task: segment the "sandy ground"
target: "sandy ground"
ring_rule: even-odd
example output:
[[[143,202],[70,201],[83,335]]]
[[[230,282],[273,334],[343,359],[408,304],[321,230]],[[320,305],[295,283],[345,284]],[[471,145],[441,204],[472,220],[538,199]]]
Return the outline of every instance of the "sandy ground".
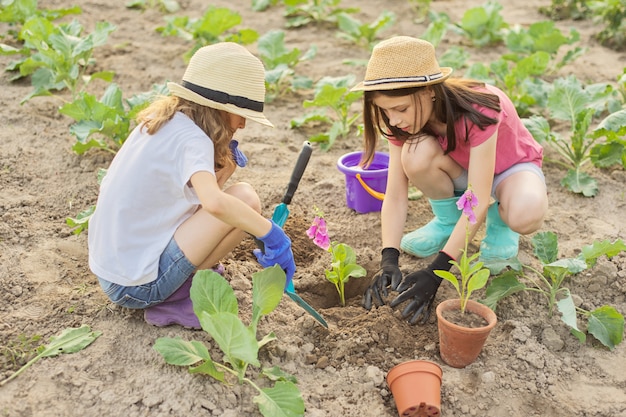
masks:
[[[278,338],[261,351],[261,362],[277,365],[296,376],[309,416],[394,416],[397,412],[383,377],[395,364],[415,358],[432,360],[443,365],[442,406],[443,416],[553,416],[626,417],[626,350],[622,344],[611,352],[590,338],[581,345],[556,316],[549,317],[544,300],[527,292],[504,300],[497,310],[499,321],[477,361],[463,370],[448,367],[439,359],[436,321],[422,326],[409,326],[391,308],[383,307],[368,312],[360,306],[361,292],[378,266],[380,246],[378,213],[358,214],[345,206],[344,176],[335,167],[342,154],[360,149],[360,137],[354,136],[336,143],[328,152],[316,148],[292,204],[286,229],[292,238],[299,269],[295,278],[297,291],[321,312],[330,325],[327,331],[286,298],[261,324],[260,334],[273,330]],[[7,377],[24,362],[12,362],[7,348],[29,350],[66,328],[86,324],[103,335],[82,352],[42,360],[0,390],[0,415],[12,417],[85,416],[228,416],[259,415],[247,387],[223,385],[207,377],[189,374],[186,369],[167,365],[152,346],[158,337],[168,336],[203,341],[217,358],[220,352],[207,334],[175,327],[155,328],[144,323],[141,312],[118,308],[108,302],[88,268],[86,234],[74,236],[64,221],[95,202],[97,195],[96,169],[108,166],[112,156],[101,151],[78,156],[70,150],[74,140],[68,129],[72,121],[56,111],[66,94],[18,103],[31,89],[29,80],[11,83],[9,73],[1,73],[0,117],[0,324],[0,377]],[[121,2],[77,1],[84,11],[77,19],[91,32],[96,21],[107,20],[118,28],[95,54],[98,70],[111,70],[126,97],[149,90],[152,84],[181,78],[185,65],[182,56],[192,45],[182,39],[160,36],[154,29],[163,24],[163,14],[153,8],[143,13],[126,9]],[[599,181],[600,193],[593,199],[569,193],[558,184],[565,171],[555,165],[545,164],[551,204],[543,230],[558,233],[561,256],[575,256],[580,248],[596,239],[624,239],[626,228],[625,174],[623,170],[591,171]],[[254,185],[264,200],[264,213],[269,217],[281,197],[306,132],[290,130],[289,120],[302,115],[301,101],[312,98],[309,91],[279,99],[267,105],[267,115],[277,125],[275,130],[250,123],[238,138],[251,163],[234,176]],[[312,26],[286,32],[286,45],[306,50],[313,43],[319,48],[316,58],[297,67],[297,71],[316,80],[325,75],[363,74],[364,68],[343,65],[344,58],[367,59],[368,51],[335,37],[332,28]],[[314,246],[304,234],[313,218],[315,204],[326,213],[331,239],[352,245],[369,276],[349,283],[347,307],[340,306],[333,286],[323,278],[330,256]],[[601,259],[597,266],[567,282],[589,310],[607,303],[626,314],[626,256],[622,254],[610,260]],[[599,46],[590,36],[596,28],[591,22],[559,21],[560,28],[576,27],[588,52],[574,64],[560,70],[559,75],[573,74],[583,82],[613,81],[621,74],[626,56]],[[404,34],[419,36],[427,26],[416,22],[408,1],[393,0],[385,2],[344,0],[341,5],[360,7],[359,20],[372,22],[384,8],[395,12],[399,21],[383,35]],[[260,268],[250,253],[253,242],[244,242],[241,249],[223,262],[244,314],[251,310],[250,275]],[[276,6],[261,14],[251,10],[249,0],[210,2],[240,11],[243,25],[262,33],[284,27],[283,8]],[[508,23],[526,24],[546,19],[536,11],[550,1],[506,1],[502,14]],[[476,1],[433,1],[432,8],[458,21],[466,9],[483,3]],[[425,223],[432,217],[426,200],[412,200],[407,231]],[[488,62],[505,52],[500,48],[470,49],[472,60]],[[206,1],[188,0],[180,14],[199,18],[206,9]],[[402,255],[401,262],[404,271],[416,270],[427,262]],[[530,236],[521,238],[520,259],[531,260]],[[451,287],[444,284],[436,297],[438,301],[455,296]],[[66,1],[40,1],[40,7],[53,8],[71,5]],[[88,88],[99,95],[107,85],[97,81]],[[451,35],[438,51],[461,42]],[[19,342],[37,336],[42,338],[33,344]],[[2,68],[11,60],[0,56]]]

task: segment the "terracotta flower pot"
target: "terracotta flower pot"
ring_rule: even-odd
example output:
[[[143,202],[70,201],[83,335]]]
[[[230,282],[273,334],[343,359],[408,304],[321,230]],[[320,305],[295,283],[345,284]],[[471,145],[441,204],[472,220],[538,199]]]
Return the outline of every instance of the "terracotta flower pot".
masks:
[[[386,379],[395,401],[398,412],[400,417],[437,417],[441,415],[440,410],[440,391],[442,379],[442,368],[436,363],[424,360],[412,360],[397,365],[388,372]]]
[[[480,353],[487,338],[497,322],[497,317],[493,310],[485,305],[469,299],[466,306],[466,313],[469,312],[479,315],[487,322],[487,326],[475,328],[463,327],[446,320],[443,316],[443,311],[460,310],[460,299],[453,299],[444,301],[437,306],[436,311],[438,323],[439,341],[440,355],[443,361],[450,366],[457,368],[462,368],[474,362]]]

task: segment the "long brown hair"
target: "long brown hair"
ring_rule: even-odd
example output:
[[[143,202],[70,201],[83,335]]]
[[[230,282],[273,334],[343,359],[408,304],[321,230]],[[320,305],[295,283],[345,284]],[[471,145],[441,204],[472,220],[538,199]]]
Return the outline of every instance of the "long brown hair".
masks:
[[[234,134],[234,130],[230,127],[229,118],[227,112],[215,109],[175,96],[166,96],[158,99],[137,114],[137,121],[147,133],[153,135],[166,123],[172,119],[176,112],[181,112],[187,116],[210,137],[214,145],[215,170],[227,167],[234,167],[234,162],[230,151],[229,144]]]
[[[437,120],[446,124],[447,148],[443,152],[447,154],[455,149],[459,140],[468,140],[469,131],[468,122],[474,124],[483,130],[489,125],[496,123],[496,119],[487,116],[475,109],[474,104],[500,112],[501,108],[498,95],[476,90],[477,87],[485,87],[484,83],[475,80],[455,79],[450,79],[440,83],[429,86],[435,92],[435,98],[433,110]],[[437,136],[428,122],[418,133],[411,134],[397,128],[389,123],[389,119],[373,101],[376,96],[383,95],[390,97],[402,97],[411,95],[417,112],[419,113],[417,95],[424,89],[429,87],[415,87],[405,89],[370,91],[364,92],[364,145],[365,151],[361,163],[362,167],[371,164],[381,133],[384,137],[403,141],[412,140],[418,141],[427,136]],[[461,118],[465,119],[466,133],[464,138],[457,138],[454,125]]]

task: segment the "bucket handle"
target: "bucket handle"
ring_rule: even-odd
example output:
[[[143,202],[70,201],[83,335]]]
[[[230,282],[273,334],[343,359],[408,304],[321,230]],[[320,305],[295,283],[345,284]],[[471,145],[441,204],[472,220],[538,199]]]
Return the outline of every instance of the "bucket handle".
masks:
[[[384,199],[385,194],[374,190],[368,185],[367,185],[361,177],[360,173],[356,173],[356,177],[359,182],[366,191],[369,194],[373,197],[381,201]]]

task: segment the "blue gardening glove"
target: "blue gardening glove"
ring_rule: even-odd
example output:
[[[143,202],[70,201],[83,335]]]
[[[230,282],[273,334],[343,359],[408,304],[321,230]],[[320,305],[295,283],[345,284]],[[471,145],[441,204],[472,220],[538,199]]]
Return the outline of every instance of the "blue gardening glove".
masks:
[[[387,296],[387,287],[391,284],[391,289],[395,290],[402,279],[402,274],[400,270],[398,261],[400,253],[398,249],[390,247],[382,249],[382,256],[380,264],[381,270],[374,277],[365,292],[363,298],[363,306],[370,311],[372,304],[373,296],[379,305],[384,305],[384,302],[380,294],[381,290],[384,296]]]
[[[264,244],[264,250],[254,248],[253,252],[259,262],[264,268],[273,266],[278,263],[286,274],[286,287],[290,284],[296,269],[295,263],[291,247],[291,240],[284,232],[274,221],[270,220],[272,224],[270,231],[264,236],[256,238]]]
[[[244,153],[238,148],[238,141],[233,139],[232,139],[229,144],[229,148],[230,148],[233,159],[239,167],[245,167],[247,164],[248,160]]]
[[[408,321],[411,324],[416,324],[421,315],[420,325],[426,323],[430,316],[434,299],[442,279],[433,272],[435,270],[444,270],[449,271],[453,265],[449,262],[453,259],[441,250],[434,261],[426,268],[407,275],[397,289],[401,294],[391,301],[390,305],[392,308],[402,303],[407,300],[411,300],[402,312],[402,318],[410,317]]]

